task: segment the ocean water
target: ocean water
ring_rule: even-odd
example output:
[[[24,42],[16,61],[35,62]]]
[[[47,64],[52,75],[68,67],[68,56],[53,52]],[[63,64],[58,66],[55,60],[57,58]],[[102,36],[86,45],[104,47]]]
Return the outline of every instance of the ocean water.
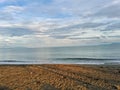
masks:
[[[104,45],[100,46],[82,46],[64,47],[60,47],[42,48],[1,48],[0,51],[0,64],[120,64],[120,45]]]

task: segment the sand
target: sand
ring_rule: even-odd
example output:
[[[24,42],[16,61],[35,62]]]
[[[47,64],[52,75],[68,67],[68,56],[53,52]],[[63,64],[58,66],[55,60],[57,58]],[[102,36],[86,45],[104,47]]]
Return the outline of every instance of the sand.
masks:
[[[44,65],[1,65],[0,68],[0,90],[120,90],[120,66],[118,65],[64,65],[60,64],[60,65],[55,64],[53,65],[48,64]]]

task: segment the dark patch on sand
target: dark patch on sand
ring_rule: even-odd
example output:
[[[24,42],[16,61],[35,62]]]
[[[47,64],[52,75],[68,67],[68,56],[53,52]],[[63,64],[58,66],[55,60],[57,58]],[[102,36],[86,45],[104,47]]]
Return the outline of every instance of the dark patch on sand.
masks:
[[[5,86],[0,86],[0,90],[13,90]]]
[[[55,88],[55,87],[48,84],[44,84],[41,88],[40,90],[60,90]]]

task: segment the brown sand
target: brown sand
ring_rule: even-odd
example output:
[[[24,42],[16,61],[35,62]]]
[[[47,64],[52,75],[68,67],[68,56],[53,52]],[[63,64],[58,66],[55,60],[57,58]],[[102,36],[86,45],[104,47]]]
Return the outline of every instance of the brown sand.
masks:
[[[120,90],[120,66],[106,65],[66,65],[59,65],[55,64],[57,65],[21,65],[17,66],[13,65],[1,65],[0,68],[0,90]]]

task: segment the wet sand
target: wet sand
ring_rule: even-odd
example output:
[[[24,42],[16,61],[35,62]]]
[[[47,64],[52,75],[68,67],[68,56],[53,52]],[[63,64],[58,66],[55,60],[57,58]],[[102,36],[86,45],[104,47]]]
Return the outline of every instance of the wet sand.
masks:
[[[0,68],[0,90],[120,90],[120,66],[118,65],[64,65],[60,64],[60,65],[55,64],[53,65],[48,64],[44,65],[1,65]]]

